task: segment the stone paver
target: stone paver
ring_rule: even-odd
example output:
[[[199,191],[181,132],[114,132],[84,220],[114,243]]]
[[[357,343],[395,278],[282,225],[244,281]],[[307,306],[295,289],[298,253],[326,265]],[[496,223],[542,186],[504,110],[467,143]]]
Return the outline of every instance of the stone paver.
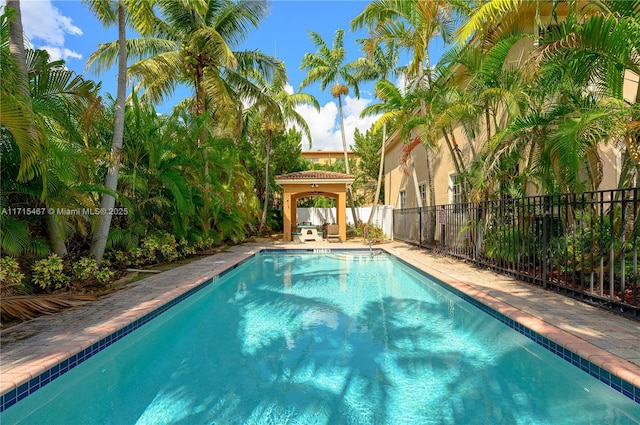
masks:
[[[146,278],[131,285],[126,289],[109,295],[93,303],[49,316],[44,316],[9,328],[0,332],[0,394],[5,394],[55,365],[129,324],[262,249],[277,248],[311,249],[316,248],[368,248],[361,243],[348,242],[342,243],[317,242],[301,244],[284,243],[268,244],[246,244]],[[373,247],[386,250],[442,281],[475,298],[503,314],[541,334],[640,388],[640,323],[521,282],[467,265],[459,261],[430,253],[402,243],[391,242]]]

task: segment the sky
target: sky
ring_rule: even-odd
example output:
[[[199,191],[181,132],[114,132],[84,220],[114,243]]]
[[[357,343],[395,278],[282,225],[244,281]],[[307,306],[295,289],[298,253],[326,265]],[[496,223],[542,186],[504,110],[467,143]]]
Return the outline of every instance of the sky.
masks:
[[[308,35],[308,29],[317,32],[331,46],[336,29],[345,29],[344,41],[348,62],[362,55],[355,40],[364,37],[365,33],[353,33],[349,31],[351,20],[364,10],[368,2],[361,0],[309,1],[302,0],[277,0],[270,3],[270,13],[250,35],[243,45],[239,46],[235,50],[251,50],[258,49],[267,54],[275,55],[285,63],[292,90],[297,91],[307,72],[299,69],[304,53],[316,51]],[[97,48],[98,44],[117,40],[117,31],[115,27],[105,28],[89,11],[86,5],[77,0],[21,0],[22,17],[25,34],[32,47],[47,50],[54,59],[64,59],[68,68],[96,81],[101,81],[103,93],[111,93],[115,99],[116,77],[116,67],[99,75],[86,71],[86,60]],[[312,148],[304,137],[302,150],[342,150],[337,102],[329,92],[329,87],[323,93],[317,83],[302,90],[316,96],[322,108],[319,113],[310,107],[299,108],[298,112],[305,118],[311,130]],[[357,128],[364,132],[374,123],[376,117],[360,118],[360,113],[365,106],[376,102],[373,95],[373,83],[360,87],[360,98],[356,98],[351,92],[343,101],[345,120],[345,129],[348,147],[353,144],[353,132]],[[177,91],[175,97],[156,109],[162,113],[167,113],[175,103],[191,94],[188,88]],[[0,0],[0,6],[6,1]]]

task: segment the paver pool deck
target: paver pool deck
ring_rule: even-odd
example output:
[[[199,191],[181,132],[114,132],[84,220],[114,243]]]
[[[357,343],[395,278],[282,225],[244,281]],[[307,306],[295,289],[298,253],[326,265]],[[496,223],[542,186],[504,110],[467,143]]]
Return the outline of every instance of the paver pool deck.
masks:
[[[164,272],[152,275],[92,303],[16,325],[0,332],[0,395],[17,388],[59,363],[160,307],[193,288],[263,249],[369,248],[360,242],[330,243],[324,241],[300,244],[288,243],[258,243],[239,245],[227,251],[206,257]],[[640,388],[640,321],[629,319],[517,280],[468,265],[458,260],[442,256],[400,242],[390,242],[374,247],[383,249],[523,325],[533,330],[635,386]]]

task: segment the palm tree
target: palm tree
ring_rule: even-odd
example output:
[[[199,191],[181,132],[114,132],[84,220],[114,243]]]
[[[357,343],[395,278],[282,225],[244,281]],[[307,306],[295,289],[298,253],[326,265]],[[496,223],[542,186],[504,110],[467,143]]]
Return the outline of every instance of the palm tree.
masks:
[[[117,189],[119,171],[121,160],[124,129],[127,68],[127,58],[125,8],[125,0],[120,0],[116,3],[109,0],[83,0],[89,3],[90,7],[106,27],[117,22],[118,30],[118,53],[117,60],[118,64],[116,106],[113,135],[108,169],[105,181],[105,187],[107,191],[103,194],[101,202],[101,210],[107,213],[100,215],[94,232],[90,251],[98,263],[101,264],[104,253],[111,224],[112,216],[111,212],[115,205],[115,193]]]
[[[2,74],[3,82],[1,90],[2,100],[0,104],[0,124],[8,130],[14,137],[20,153],[20,165],[18,179],[25,181],[30,179],[37,175],[42,175],[44,171],[39,160],[43,147],[46,147],[46,142],[38,116],[33,113],[24,46],[24,39],[19,0],[8,0],[1,16],[1,28]]]
[[[381,115],[372,128],[375,133],[385,126],[392,126],[400,139],[408,139],[415,128],[424,128],[426,123],[427,118],[415,113],[416,109],[419,108],[420,102],[424,97],[424,92],[416,88],[404,92],[388,80],[382,79],[375,84],[375,94],[382,102],[370,105],[363,109],[361,116],[370,116]],[[405,148],[403,151],[403,160],[405,162],[411,151]]]
[[[284,131],[286,124],[294,124],[302,130],[307,138],[310,146],[312,142],[310,129],[304,119],[294,108],[303,105],[312,105],[318,112],[320,108],[317,99],[311,95],[303,93],[289,93],[286,89],[286,81],[280,77],[272,79],[271,84],[265,81],[264,85],[272,101],[265,105],[258,103],[253,107],[257,110],[257,115],[261,124],[261,129],[267,136],[266,151],[265,180],[265,186],[264,205],[259,230],[261,231],[266,223],[267,213],[269,202],[270,170],[271,166],[270,161],[272,146],[272,140],[273,136]]]
[[[509,65],[508,59],[514,45],[531,34],[507,34],[503,36],[494,35],[493,39],[480,46],[468,45],[452,49],[444,55],[438,65],[445,71],[442,77],[443,83],[432,105],[436,118],[432,130],[441,131],[452,154],[459,152],[453,128],[458,125],[464,128],[469,145],[473,167],[468,167],[461,155],[454,159],[458,174],[466,178],[470,168],[476,170],[483,165],[476,162],[485,160],[478,157],[476,146],[484,144],[485,150],[489,147],[492,135],[509,125],[516,118],[527,111],[534,103],[532,99],[533,77],[521,69]],[[483,193],[487,195],[486,189],[495,182],[484,175],[477,175],[475,201],[479,200]],[[469,182],[462,180],[463,188]],[[482,141],[480,137],[484,132],[485,137]],[[526,182],[521,186],[526,188]]]
[[[129,77],[139,81],[138,87],[145,89],[140,99],[157,103],[172,95],[177,85],[189,84],[194,90],[192,107],[197,116],[211,111],[219,117],[233,112],[235,116],[237,102],[240,98],[259,99],[264,96],[259,89],[247,76],[256,72],[268,77],[285,72],[279,60],[258,51],[233,51],[233,47],[245,39],[251,29],[256,27],[267,12],[267,4],[262,2],[236,2],[228,0],[197,0],[186,2],[177,2],[173,0],[158,0],[154,7],[158,15],[135,27],[144,38],[127,40],[129,58],[138,60],[128,68]],[[117,45],[113,42],[100,45],[97,51],[90,57],[89,62],[101,68],[110,65],[114,60]]]
[[[128,57],[139,60],[128,68],[128,76],[139,81],[139,87],[144,89],[142,98],[156,103],[171,95],[178,84],[188,84],[194,88],[193,110],[197,116],[208,114],[223,117],[235,112],[241,99],[261,99],[265,95],[246,76],[256,72],[266,76],[285,72],[280,62],[257,51],[232,51],[233,47],[244,39],[251,28],[255,28],[267,10],[264,2],[235,2],[228,0],[196,0],[188,2],[178,2],[170,0],[160,0],[151,7],[144,8],[133,24],[144,38],[127,40]],[[119,50],[119,44],[113,42],[100,45],[88,62],[100,68],[110,66]],[[209,172],[209,161],[204,161],[206,197],[208,197],[212,179]],[[196,145],[202,148],[204,157],[209,158],[204,131],[196,139]],[[151,14],[154,9],[158,15]]]
[[[448,1],[426,0],[414,1],[392,0],[375,0],[367,6],[363,12],[352,20],[352,28],[357,29],[365,27],[375,34],[381,40],[393,40],[401,48],[410,52],[411,59],[407,69],[407,76],[416,87],[432,92],[426,93],[429,98],[434,98],[434,89],[429,44],[436,37],[440,37],[444,42],[448,42],[453,31],[457,16],[454,11],[461,15],[469,10],[469,4],[452,0]],[[433,178],[432,161],[429,149],[425,145],[426,153],[426,166],[430,205],[435,206],[435,188]],[[429,114],[427,102],[421,100],[419,113],[425,117]],[[435,222],[435,211],[429,216],[429,221]],[[421,199],[417,193],[418,205],[421,205]],[[429,234],[426,239],[431,240],[434,236]],[[427,226],[435,231],[436,226]]]
[[[626,2],[607,0],[596,2],[590,2],[580,11],[586,16],[581,20],[574,8],[570,9],[570,14],[547,38],[539,50],[542,69],[553,70],[555,74],[565,67],[569,71],[574,84],[596,91],[599,95],[623,101],[623,89],[626,72],[630,71],[640,75],[640,59],[638,55],[640,48],[640,6],[637,1]],[[640,120],[636,109],[640,99],[640,85],[636,85],[635,99],[624,101],[628,115],[622,119],[623,125],[627,130],[624,136],[627,148],[632,159],[640,162],[640,138],[637,130]]]
[[[412,56],[407,69],[407,78],[418,87],[434,91],[429,44],[436,37],[441,37],[447,43],[454,29],[455,19],[454,9],[465,13],[469,6],[463,2],[430,0],[420,1],[376,0],[368,5],[363,12],[352,20],[352,28],[361,28],[366,27],[381,40],[394,40],[400,48],[408,50]],[[427,178],[429,190],[430,204],[435,206],[435,188],[433,180],[432,160],[429,150],[425,145],[427,164]],[[426,116],[428,112],[428,104],[423,101],[420,105],[420,114]],[[435,214],[431,218],[435,221]],[[433,98],[433,92],[429,97]]]
[[[388,80],[389,77],[397,75],[398,48],[393,41],[387,42],[382,46],[378,40],[372,35],[373,37],[360,40],[363,49],[366,55],[365,66],[361,70],[363,74],[358,80],[374,79],[378,79]],[[387,125],[385,121],[382,126],[382,144],[376,188],[372,209],[367,224],[371,224],[375,215],[379,200],[384,169],[384,162],[387,134]]]
[[[41,50],[26,50],[26,67],[30,82],[31,111],[40,118],[31,125],[37,126],[47,142],[42,148],[39,159],[41,174],[41,179],[20,180],[19,175],[20,161],[14,161],[18,155],[19,145],[15,137],[6,136],[6,143],[2,143],[2,175],[3,203],[53,208],[94,208],[91,190],[96,189],[91,184],[94,177],[92,163],[99,159],[85,143],[95,111],[99,110],[96,85],[65,69],[63,60],[50,62],[48,52]],[[65,243],[66,233],[84,225],[82,217],[48,213],[38,218],[45,221],[51,249],[60,256],[66,255],[67,249]],[[3,227],[3,245],[13,233],[24,249],[30,250],[34,245],[18,235],[22,227],[15,223],[13,227]],[[76,226],[70,225],[75,220]],[[38,248],[38,253],[44,252]]]
[[[333,97],[338,100],[338,107],[346,173],[350,174],[347,143],[345,134],[342,101],[342,96],[349,95],[349,88],[353,88],[355,96],[359,98],[359,89],[356,74],[359,65],[355,62],[345,63],[346,53],[344,46],[344,30],[340,29],[335,32],[332,46],[330,48],[318,33],[309,30],[310,37],[313,44],[318,50],[314,53],[306,53],[303,57],[300,69],[307,69],[307,75],[300,85],[299,90],[316,82],[320,82],[320,87],[323,91],[329,86]],[[351,187],[348,187],[347,193],[354,220],[357,225],[359,219],[355,207]]]

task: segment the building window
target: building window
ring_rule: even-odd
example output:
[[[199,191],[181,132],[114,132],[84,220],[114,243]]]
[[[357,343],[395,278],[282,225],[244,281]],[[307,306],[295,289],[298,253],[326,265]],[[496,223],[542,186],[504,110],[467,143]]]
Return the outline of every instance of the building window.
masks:
[[[426,204],[426,183],[425,185],[424,183],[419,185],[419,194],[421,201],[421,205],[425,206]]]
[[[450,203],[454,205],[453,212],[461,212],[461,208],[454,207],[455,205],[459,205],[463,203],[463,198],[462,185],[459,178],[458,179],[458,174],[454,173],[449,175],[449,193]]]
[[[406,191],[403,190],[399,192],[399,201],[400,209],[404,209],[406,206]]]

